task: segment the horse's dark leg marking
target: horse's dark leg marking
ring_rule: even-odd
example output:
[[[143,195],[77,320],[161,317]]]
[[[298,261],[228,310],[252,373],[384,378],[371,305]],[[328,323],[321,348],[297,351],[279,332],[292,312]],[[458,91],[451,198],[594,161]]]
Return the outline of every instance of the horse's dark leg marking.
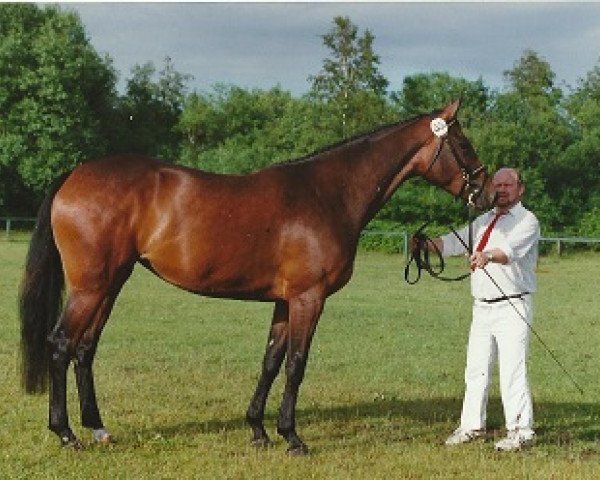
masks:
[[[91,342],[83,342],[78,346],[75,358],[75,369],[76,379],[79,396],[82,426],[87,428],[98,429],[103,428],[103,426],[97,404],[95,392],[92,365],[97,345],[97,340],[95,339]]]
[[[246,418],[253,431],[252,443],[257,446],[270,446],[271,442],[264,428],[264,414],[266,402],[272,385],[274,380],[278,374],[286,352],[287,346],[288,316],[288,307],[287,303],[281,301],[276,303],[273,315],[272,323],[270,332],[263,361],[261,376],[258,381],[256,389],[247,411]]]
[[[71,447],[77,449],[81,449],[82,445],[76,437],[70,427],[68,419],[66,394],[67,370],[71,360],[71,356],[68,339],[60,322],[49,337],[50,351],[50,360],[49,364],[50,376],[49,429],[59,436],[61,443],[63,447]]]
[[[95,390],[93,371],[92,367],[100,335],[98,333],[92,341],[82,341],[78,347],[75,358],[75,372],[80,406],[81,420],[82,426],[93,430],[94,440],[100,443],[107,444],[112,441],[112,437],[105,428],[98,408]]]

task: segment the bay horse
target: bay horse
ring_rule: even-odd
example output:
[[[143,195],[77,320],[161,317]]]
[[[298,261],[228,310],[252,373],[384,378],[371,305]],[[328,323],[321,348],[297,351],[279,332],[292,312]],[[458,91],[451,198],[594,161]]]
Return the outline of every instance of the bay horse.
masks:
[[[57,181],[42,204],[29,248],[20,295],[22,382],[26,393],[43,393],[49,384],[49,429],[60,437],[61,445],[78,449],[83,446],[70,427],[67,412],[67,369],[73,360],[83,426],[92,430],[94,441],[109,443],[112,437],[105,428],[97,404],[92,366],[99,339],[116,299],[137,261],[167,282],[194,293],[212,297],[274,302],[274,309],[260,376],[246,415],[255,446],[272,444],[263,424],[266,399],[286,355],[286,379],[276,430],[288,442],[288,454],[306,454],[308,449],[296,432],[296,407],[298,391],[304,375],[311,341],[327,297],[342,288],[351,278],[360,233],[404,180],[417,175],[484,210],[494,204],[493,186],[456,118],[459,105],[457,100],[441,110],[382,128],[298,160],[273,165],[247,175],[213,174],[136,155],[121,155],[83,163]]]

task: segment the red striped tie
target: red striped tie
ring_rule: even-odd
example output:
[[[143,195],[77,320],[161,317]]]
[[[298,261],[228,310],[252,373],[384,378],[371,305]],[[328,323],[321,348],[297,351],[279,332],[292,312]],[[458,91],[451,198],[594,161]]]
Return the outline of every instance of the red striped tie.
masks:
[[[476,251],[479,252],[483,251],[488,242],[489,238],[494,227],[500,216],[501,216],[505,213],[496,213],[495,217],[492,220],[487,227],[476,248]]]

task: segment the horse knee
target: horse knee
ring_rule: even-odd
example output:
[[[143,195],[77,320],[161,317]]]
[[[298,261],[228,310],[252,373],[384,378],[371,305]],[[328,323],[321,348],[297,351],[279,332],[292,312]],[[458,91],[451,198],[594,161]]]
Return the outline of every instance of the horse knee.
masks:
[[[78,345],[74,353],[75,363],[76,361],[76,366],[90,367],[93,361],[95,355],[96,347],[96,341],[88,341],[82,340]]]
[[[298,386],[303,380],[307,361],[307,357],[300,352],[296,352],[288,362],[287,371],[288,381],[293,385]]]
[[[263,372],[266,376],[270,378],[274,378],[278,375],[285,353],[284,349],[274,349],[267,352],[264,359],[263,366]]]
[[[47,342],[49,346],[50,356],[50,361],[52,366],[57,367],[63,365],[64,363],[69,364],[72,357],[70,343],[62,328],[57,328],[48,335]]]

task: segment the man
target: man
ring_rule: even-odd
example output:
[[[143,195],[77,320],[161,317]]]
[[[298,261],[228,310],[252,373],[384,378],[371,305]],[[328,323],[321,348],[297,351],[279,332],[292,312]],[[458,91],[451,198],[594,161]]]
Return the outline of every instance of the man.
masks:
[[[526,362],[533,309],[532,295],[536,288],[535,270],[537,262],[540,231],[537,218],[520,203],[525,189],[517,170],[503,167],[492,177],[497,194],[496,208],[480,216],[473,223],[474,251],[469,259],[471,268],[471,291],[474,298],[472,323],[469,338],[465,376],[466,387],[460,425],[446,441],[446,445],[456,445],[474,440],[484,435],[486,424],[486,408],[493,365],[498,357],[501,394],[505,417],[507,436],[495,444],[497,450],[518,450],[532,443],[534,438],[532,400],[527,378]],[[464,246],[452,233],[432,240],[445,256],[465,254]],[[468,235],[468,227],[458,232],[465,242]],[[502,293],[483,270],[484,268],[502,289]]]

